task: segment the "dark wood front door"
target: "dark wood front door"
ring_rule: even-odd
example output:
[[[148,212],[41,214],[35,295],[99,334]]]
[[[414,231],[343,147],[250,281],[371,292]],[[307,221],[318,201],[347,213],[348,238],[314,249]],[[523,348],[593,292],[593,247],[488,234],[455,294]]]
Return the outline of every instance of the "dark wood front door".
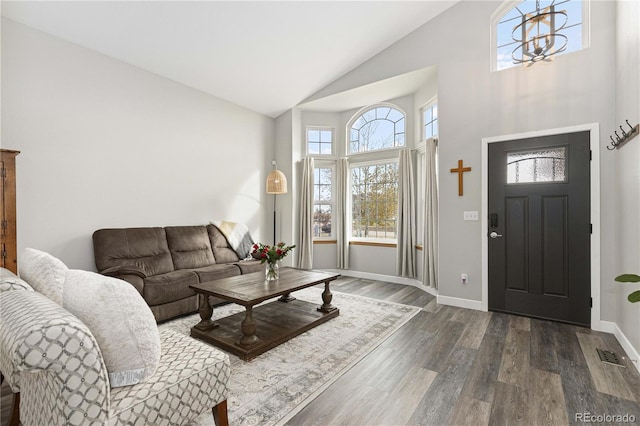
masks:
[[[489,263],[489,309],[581,325],[590,326],[591,293],[590,270],[590,164],[589,131],[494,143],[489,144],[488,154],[489,216],[487,224]]]

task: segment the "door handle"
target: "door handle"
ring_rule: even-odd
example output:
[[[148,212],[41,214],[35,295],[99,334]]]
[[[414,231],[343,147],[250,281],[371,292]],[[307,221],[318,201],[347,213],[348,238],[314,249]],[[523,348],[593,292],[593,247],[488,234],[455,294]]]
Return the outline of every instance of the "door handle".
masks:
[[[504,236],[498,233],[494,231],[489,234],[490,239],[491,238],[494,239]]]

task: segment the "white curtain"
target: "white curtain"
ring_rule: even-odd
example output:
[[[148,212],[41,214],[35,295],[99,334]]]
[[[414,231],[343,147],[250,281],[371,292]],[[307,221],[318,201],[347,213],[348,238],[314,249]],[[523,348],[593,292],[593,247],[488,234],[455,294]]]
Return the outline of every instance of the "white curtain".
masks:
[[[428,139],[426,142],[425,168],[424,166],[426,180],[425,184],[424,245],[423,279],[424,285],[438,289],[437,275],[438,259],[438,186],[436,170],[436,165],[437,139]]]
[[[298,268],[311,269],[313,262],[313,231],[314,187],[314,158],[308,157],[303,160],[302,165],[300,197],[300,212],[299,227],[300,243],[298,247]]]
[[[416,227],[415,187],[412,157],[410,149],[402,149],[399,154],[398,185],[398,213],[397,230],[398,234],[397,239],[397,275],[412,278],[416,276],[416,258],[415,253],[416,235],[415,231]]]
[[[349,205],[348,201],[350,196],[349,187],[349,166],[347,158],[340,158],[337,163],[336,184],[336,210],[334,214],[334,220],[337,243],[337,269],[348,269],[349,265],[348,224],[350,219],[348,209]]]

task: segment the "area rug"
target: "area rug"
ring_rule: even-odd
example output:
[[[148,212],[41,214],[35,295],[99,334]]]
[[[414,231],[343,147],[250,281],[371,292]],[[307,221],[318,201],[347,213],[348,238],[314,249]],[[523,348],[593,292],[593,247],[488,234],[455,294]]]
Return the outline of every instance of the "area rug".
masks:
[[[230,354],[232,370],[229,386],[230,392],[228,403],[229,423],[235,425],[270,425],[281,424],[287,421],[355,364],[379,345],[421,310],[415,307],[332,291],[334,305],[340,309],[339,316],[261,355],[248,363]],[[200,320],[197,314],[163,324],[159,327],[170,327],[188,335],[191,327]],[[322,289],[314,287],[295,292],[294,296],[299,299],[320,304]],[[236,304],[214,309],[214,318],[220,318],[245,310]],[[197,425],[214,425],[211,412],[198,419]]]

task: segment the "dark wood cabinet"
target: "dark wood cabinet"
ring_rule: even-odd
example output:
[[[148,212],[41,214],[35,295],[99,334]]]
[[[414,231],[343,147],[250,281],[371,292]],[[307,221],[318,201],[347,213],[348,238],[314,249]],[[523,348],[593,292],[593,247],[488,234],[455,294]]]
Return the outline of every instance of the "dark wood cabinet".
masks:
[[[1,204],[0,241],[0,266],[8,269],[17,274],[17,237],[16,214],[16,166],[15,158],[21,152],[12,150],[0,149]]]

